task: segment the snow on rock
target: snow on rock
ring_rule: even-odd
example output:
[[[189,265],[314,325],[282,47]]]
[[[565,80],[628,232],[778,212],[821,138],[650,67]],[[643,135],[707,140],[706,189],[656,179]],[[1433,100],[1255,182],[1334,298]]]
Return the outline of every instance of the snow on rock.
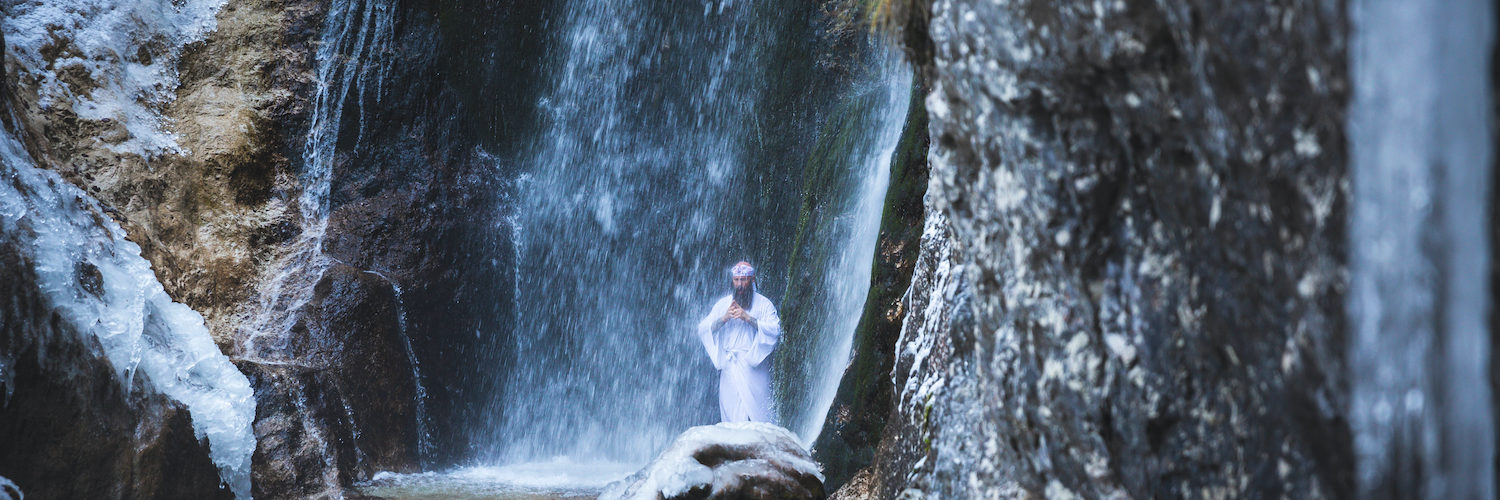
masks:
[[[637,473],[607,486],[600,499],[758,498],[824,498],[823,477],[818,466],[792,433],[776,425],[753,422],[733,422],[691,428],[682,434],[653,461]]]
[[[110,127],[98,137],[117,153],[135,153],[144,157],[179,150],[176,138],[165,128],[161,109],[175,98],[178,84],[177,64],[184,46],[200,40],[216,27],[216,15],[224,0],[113,2],[94,0],[55,0],[44,2],[8,2],[4,29],[10,54],[18,59],[15,78],[21,87],[35,89],[41,107],[64,106],[83,120],[122,124],[124,131]]]

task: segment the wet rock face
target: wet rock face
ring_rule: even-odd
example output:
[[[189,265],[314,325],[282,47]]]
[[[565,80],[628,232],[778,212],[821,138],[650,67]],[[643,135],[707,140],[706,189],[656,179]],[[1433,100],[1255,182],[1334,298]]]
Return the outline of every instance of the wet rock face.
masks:
[[[377,471],[413,472],[418,461],[417,417],[413,404],[417,394],[400,327],[398,304],[391,282],[376,274],[340,264],[330,267],[315,288],[315,294],[305,308],[292,349],[294,362],[270,363],[243,360],[236,364],[255,386],[258,405],[255,427],[258,448],[253,456],[256,497],[337,496],[342,487],[369,478]]]
[[[893,351],[894,363],[892,374],[895,396],[885,420],[885,430],[874,454],[874,463],[861,471],[833,496],[841,498],[890,498],[902,493],[909,483],[921,476],[910,473],[932,458],[935,431],[934,408],[946,401],[961,401],[974,396],[972,392],[949,391],[950,387],[962,390],[973,386],[956,383],[972,379],[972,360],[958,355],[956,325],[966,325],[971,318],[969,301],[972,294],[953,249],[954,241],[949,221],[942,213],[929,211],[925,219],[909,293],[903,300],[906,313]],[[979,424],[971,417],[962,422],[950,418],[946,423],[951,428]],[[955,315],[963,320],[955,323]]]
[[[684,432],[654,460],[639,472],[607,486],[599,498],[610,500],[640,499],[825,499],[821,475],[816,464],[789,431],[771,424],[750,422],[736,422],[694,427]]]
[[[356,475],[362,480],[380,470],[403,472],[414,471],[417,461],[417,417],[413,403],[417,397],[409,360],[406,355],[398,301],[391,283],[375,274],[338,265],[329,269],[315,289],[315,295],[308,314],[310,327],[314,332],[306,337],[321,344],[321,350],[304,359],[321,360],[337,383],[345,416],[355,430],[351,444],[353,453],[357,454]]]
[[[542,54],[543,18],[552,8],[541,4],[509,5],[469,1],[441,3],[395,2],[396,26],[392,52],[380,56],[385,64],[380,85],[369,84],[370,93],[346,103],[331,183],[329,231],[323,253],[353,268],[378,273],[389,280],[332,292],[334,297],[361,290],[351,304],[367,300],[388,301],[394,285],[403,289],[402,302],[388,305],[392,313],[401,308],[408,323],[404,331],[420,364],[428,409],[427,463],[439,467],[470,458],[475,451],[468,439],[488,426],[478,410],[499,390],[486,375],[501,361],[496,356],[507,342],[513,286],[508,232],[504,218],[513,214],[505,193],[513,190],[515,150],[530,125],[537,65]],[[406,386],[406,400],[394,399],[397,392],[374,395],[392,404],[403,402],[414,426],[416,398],[409,392],[414,375],[403,350],[399,359],[369,374],[392,379],[384,384]],[[380,329],[398,329],[394,313],[376,329],[367,315],[349,316],[354,337],[365,337]],[[418,439],[413,428],[405,436]],[[492,81],[506,74],[504,83]]]
[[[257,413],[254,425],[257,447],[252,458],[252,493],[257,498],[338,498],[342,492],[341,485],[351,483],[355,478],[352,472],[359,460],[354,448],[355,433],[336,377],[326,371],[307,366],[287,364],[268,364],[240,361],[236,365],[250,380],[256,391]]]
[[[898,432],[887,434],[880,470],[887,496],[909,488],[937,497],[967,497],[979,492],[1092,497],[1176,497],[1234,495],[1342,497],[1353,488],[1350,436],[1344,414],[1342,287],[1347,158],[1342,127],[1347,97],[1344,4],[1338,1],[1231,4],[1192,1],[1079,4],[1032,1],[983,2],[940,0],[931,4],[932,59],[923,67],[934,86],[927,103],[932,123],[930,209],[951,224],[951,242],[925,242],[912,296],[927,298],[927,308],[915,303],[897,351]],[[919,450],[918,457],[890,451],[891,441]]]

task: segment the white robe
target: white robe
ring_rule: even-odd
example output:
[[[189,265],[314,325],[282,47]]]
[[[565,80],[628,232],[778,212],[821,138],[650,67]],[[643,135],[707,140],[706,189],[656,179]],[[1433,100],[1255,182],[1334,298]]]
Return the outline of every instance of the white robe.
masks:
[[[771,410],[770,375],[768,358],[778,342],[781,332],[777,311],[768,298],[756,293],[753,304],[746,312],[757,320],[755,327],[746,321],[734,318],[720,324],[732,302],[732,295],[718,300],[710,312],[698,325],[698,335],[714,366],[720,372],[719,397],[722,422],[744,421],[773,422]]]

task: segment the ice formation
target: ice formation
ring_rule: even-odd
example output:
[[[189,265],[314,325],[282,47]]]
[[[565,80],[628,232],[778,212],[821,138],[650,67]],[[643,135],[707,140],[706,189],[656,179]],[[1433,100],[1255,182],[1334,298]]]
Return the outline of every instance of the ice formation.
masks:
[[[240,499],[250,497],[250,469],[255,440],[251,427],[256,407],[249,382],[217,348],[198,312],[169,298],[136,244],[126,239],[123,228],[103,214],[103,206],[55,173],[37,168],[14,135],[0,133],[0,177],[0,244],[20,252],[20,262],[34,268],[38,289],[58,317],[96,338],[123,385],[136,380],[148,381],[154,390],[184,404],[191,415],[196,436],[209,442],[211,458],[220,471],[220,477]]]

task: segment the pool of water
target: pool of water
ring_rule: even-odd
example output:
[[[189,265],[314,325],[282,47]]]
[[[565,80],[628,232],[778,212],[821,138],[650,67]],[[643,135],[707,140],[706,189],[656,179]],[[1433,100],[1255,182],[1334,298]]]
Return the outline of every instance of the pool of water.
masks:
[[[609,462],[582,462],[564,459],[545,462],[464,468],[443,472],[428,472],[411,474],[379,473],[368,481],[356,484],[350,492],[350,497],[398,500],[432,500],[445,499],[468,500],[488,499],[505,500],[591,499],[596,497],[608,483],[625,477],[641,468],[641,464],[629,464]]]

